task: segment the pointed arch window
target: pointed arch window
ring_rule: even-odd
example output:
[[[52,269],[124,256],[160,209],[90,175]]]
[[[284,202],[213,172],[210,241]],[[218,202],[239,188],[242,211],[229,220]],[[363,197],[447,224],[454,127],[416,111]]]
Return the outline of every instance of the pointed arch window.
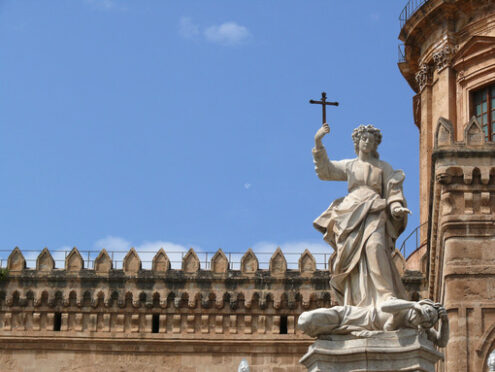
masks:
[[[481,125],[485,135],[486,141],[492,141],[495,137],[495,84],[483,88],[473,92],[472,97],[472,115],[475,115]]]

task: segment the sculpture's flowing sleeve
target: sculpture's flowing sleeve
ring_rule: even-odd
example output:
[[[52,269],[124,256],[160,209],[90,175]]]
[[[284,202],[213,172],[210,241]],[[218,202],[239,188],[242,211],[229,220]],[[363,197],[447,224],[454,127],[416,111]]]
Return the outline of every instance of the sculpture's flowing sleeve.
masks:
[[[403,183],[405,179],[405,173],[401,170],[393,170],[390,165],[386,164],[385,171],[385,180],[384,191],[385,189],[384,197],[386,200],[388,211],[392,203],[399,202],[403,207],[407,207],[407,203],[403,193]],[[391,215],[389,219],[388,229],[391,237],[395,240],[405,228],[407,224],[407,215],[406,215],[399,219],[395,219]]]
[[[329,161],[327,153],[324,147],[319,149],[313,148],[313,157],[315,166],[315,170],[318,176],[321,180],[338,181],[347,181],[347,176],[346,167],[348,162],[347,160],[335,161]]]

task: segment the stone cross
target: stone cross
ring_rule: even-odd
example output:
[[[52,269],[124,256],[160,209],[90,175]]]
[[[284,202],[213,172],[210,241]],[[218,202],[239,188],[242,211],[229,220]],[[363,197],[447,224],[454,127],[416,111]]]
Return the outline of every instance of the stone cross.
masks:
[[[311,100],[308,102],[311,104],[321,104],[322,106],[322,124],[326,123],[326,105],[338,106],[340,104],[337,102],[328,102],[326,101],[327,97],[326,96],[326,92],[322,92],[321,95],[321,101]]]

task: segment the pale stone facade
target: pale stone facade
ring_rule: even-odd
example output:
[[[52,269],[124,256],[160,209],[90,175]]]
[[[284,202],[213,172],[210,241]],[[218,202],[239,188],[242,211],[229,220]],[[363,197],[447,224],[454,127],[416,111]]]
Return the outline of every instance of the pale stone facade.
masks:
[[[448,311],[451,333],[444,363],[439,364],[438,371],[487,371],[487,357],[495,347],[495,146],[494,142],[485,143],[485,137],[478,122],[473,119],[473,92],[488,85],[495,84],[495,2],[483,0],[472,1],[464,0],[449,1],[429,0],[406,19],[399,38],[405,43],[405,59],[399,63],[400,70],[417,95],[413,98],[414,118],[420,132],[420,187],[421,199],[422,246],[408,258],[406,268],[423,271],[425,278],[422,295],[443,303]]]

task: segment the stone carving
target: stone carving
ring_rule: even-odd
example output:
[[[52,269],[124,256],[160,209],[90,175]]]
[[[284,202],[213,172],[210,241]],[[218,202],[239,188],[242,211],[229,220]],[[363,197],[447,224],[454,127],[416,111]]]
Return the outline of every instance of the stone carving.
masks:
[[[49,251],[48,248],[44,248],[37,258],[36,267],[37,271],[51,271],[55,268],[55,264],[54,260]]]
[[[65,268],[67,272],[77,272],[84,268],[84,262],[81,255],[76,247],[75,246],[67,256],[65,260]]]
[[[248,250],[243,256],[241,260],[240,266],[241,268],[241,272],[245,274],[251,274],[256,273],[259,269],[259,265],[258,260],[255,255],[251,248],[248,249]]]
[[[222,250],[223,249],[219,249],[212,258],[211,261],[211,271],[218,274],[227,272],[229,268],[229,263],[227,258]]]
[[[473,116],[468,124],[465,129],[465,139],[466,145],[477,146],[482,146],[485,142],[485,136],[482,129],[480,124],[475,116]]]
[[[102,249],[97,257],[94,262],[94,267],[96,272],[99,273],[107,273],[111,270],[113,269],[113,265],[112,261],[110,257],[105,249]]]
[[[123,263],[123,269],[125,273],[135,274],[139,272],[142,268],[141,261],[135,249],[131,248],[124,258]]]
[[[287,269],[287,263],[285,258],[280,248],[281,247],[278,247],[270,259],[269,268],[271,274],[276,276],[285,274],[285,273]]]
[[[307,248],[303,253],[299,259],[298,266],[299,266],[299,270],[301,273],[308,274],[313,273],[316,269],[316,262],[313,256],[309,251]]]
[[[412,328],[425,333],[430,341],[441,347],[445,347],[448,341],[449,333],[449,327],[446,310],[442,305],[428,300],[424,300],[417,302],[398,299],[391,299],[383,302],[378,306],[359,307],[346,305],[329,308],[322,308],[302,313],[298,320],[298,327],[307,334],[313,337],[332,334],[350,334],[360,337],[370,337],[388,331],[392,331],[404,328]],[[440,318],[440,325],[438,331],[433,328]]]
[[[433,54],[433,60],[436,67],[439,71],[445,68],[450,66],[455,53],[456,48],[450,45],[445,45],[442,49],[438,51]]]
[[[418,85],[419,89],[419,91],[422,91],[426,85],[431,83],[433,75],[432,72],[432,68],[427,64],[422,64],[419,69],[415,76],[415,79]]]
[[[171,269],[171,265],[170,261],[163,248],[160,248],[160,249],[154,257],[152,261],[152,271],[157,272],[165,272]]]
[[[8,258],[7,267],[8,270],[12,272],[15,271],[20,271],[26,268],[26,261],[21,251],[18,247],[15,247],[13,251],[11,253]]]
[[[379,160],[377,149],[382,137],[378,129],[370,125],[356,128],[352,136],[358,157],[350,160],[330,161],[321,140],[330,130],[328,124],[324,124],[315,135],[315,146],[313,153],[316,173],[321,180],[347,181],[349,193],[346,197],[335,200],[326,211],[314,221],[314,227],[322,233],[325,240],[334,248],[336,255],[331,268],[333,275],[330,283],[337,304],[363,307],[380,303],[389,298],[405,298],[405,291],[399,274],[392,259],[392,253],[395,249],[395,241],[406,225],[408,211],[402,189],[402,184],[405,177],[402,171],[394,171],[388,163]]]
[[[377,148],[382,138],[380,131],[371,125],[361,126],[355,129],[352,136],[358,158],[349,160],[330,161],[322,144],[322,138],[331,131],[327,123],[316,132],[313,153],[316,173],[321,180],[348,181],[348,195],[333,202],[328,209],[314,221],[314,225],[335,251],[329,262],[332,275],[330,286],[338,305],[331,308],[322,308],[302,313],[298,320],[298,327],[309,336],[324,338],[328,335],[348,335],[359,338],[368,337],[376,338],[368,344],[370,349],[380,343],[376,335],[409,328],[425,335],[432,342],[441,347],[446,346],[449,333],[447,313],[443,305],[427,300],[416,302],[406,300],[406,295],[398,269],[404,271],[405,261],[395,246],[395,241],[405,227],[409,213],[402,189],[405,174],[401,171],[394,171],[389,164],[379,159]],[[301,360],[305,365],[314,367],[313,361],[305,360],[317,352],[310,347],[308,354]],[[335,344],[329,343],[323,354],[330,355]],[[319,355],[315,360],[324,363],[327,357]],[[438,332],[432,327],[441,319]],[[401,345],[400,335],[397,344]]]
[[[198,257],[195,252],[191,247],[189,250],[183,258],[182,263],[182,270],[187,273],[194,273],[200,270],[200,262]]]

